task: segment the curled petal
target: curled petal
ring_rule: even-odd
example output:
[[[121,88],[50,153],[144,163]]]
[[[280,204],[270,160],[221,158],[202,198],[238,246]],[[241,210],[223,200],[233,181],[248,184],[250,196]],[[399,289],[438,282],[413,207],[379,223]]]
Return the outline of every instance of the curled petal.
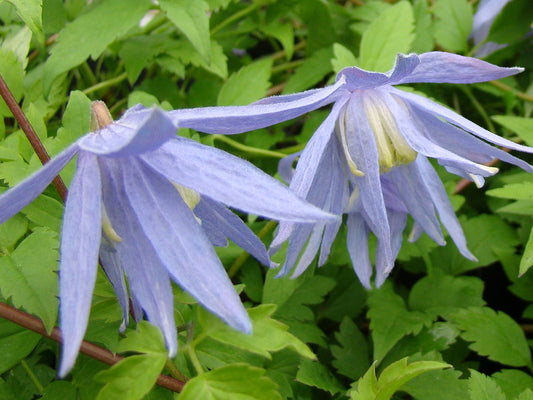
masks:
[[[66,204],[61,240],[61,253],[59,278],[60,284],[60,317],[63,340],[61,363],[59,369],[59,376],[64,377],[73,366],[86,330],[90,310],[92,294],[96,278],[101,231],[101,186],[99,166],[96,157],[90,154],[81,152],[78,158],[78,166],[70,188]]]
[[[349,213],[347,221],[347,247],[349,252],[353,267],[359,279],[364,287],[371,290],[370,280],[372,273],[372,267],[369,256],[368,247],[368,240],[369,232],[366,224],[361,214],[359,213]]]

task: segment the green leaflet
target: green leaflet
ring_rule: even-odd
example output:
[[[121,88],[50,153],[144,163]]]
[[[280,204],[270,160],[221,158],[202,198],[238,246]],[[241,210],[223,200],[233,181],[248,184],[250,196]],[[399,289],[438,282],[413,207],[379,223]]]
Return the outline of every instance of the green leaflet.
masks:
[[[473,17],[471,4],[466,0],[436,0],[435,7],[433,12],[436,18],[434,29],[435,41],[448,50],[462,52],[466,51],[467,47],[467,40],[472,28],[472,21]]]

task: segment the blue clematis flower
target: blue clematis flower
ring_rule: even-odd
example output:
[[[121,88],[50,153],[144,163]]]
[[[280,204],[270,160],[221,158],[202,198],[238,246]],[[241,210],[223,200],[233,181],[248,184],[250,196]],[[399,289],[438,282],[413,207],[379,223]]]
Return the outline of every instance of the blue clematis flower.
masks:
[[[133,301],[163,333],[170,356],[176,355],[177,341],[170,277],[204,306],[237,330],[251,332],[251,322],[212,245],[224,245],[228,237],[263,263],[269,265],[270,261],[265,247],[247,226],[225,206],[271,218],[303,222],[336,218],[300,199],[286,187],[247,162],[222,151],[176,135],[177,125],[162,111],[156,108],[133,107],[120,120],[113,122],[104,104],[96,101],[93,105],[93,115],[99,129],[82,137],[35,173],[0,197],[0,223],[4,222],[28,204],[44,190],[53,178],[77,154],[77,169],[71,184],[66,204],[61,239],[60,280],[60,319],[64,341],[59,375],[64,376],[73,366],[87,325],[99,257],[120,301],[126,322],[128,314],[128,295],[124,278],[126,274]]]
[[[344,68],[338,75],[334,85],[297,94],[268,98],[248,106],[176,111],[170,114],[174,118],[184,118],[184,125],[201,131],[217,133],[255,129],[297,116],[330,103],[334,103],[331,112],[312,137],[301,154],[295,171],[291,169],[296,154],[281,161],[279,171],[298,195],[312,203],[334,214],[347,213],[347,243],[354,268],[364,286],[370,287],[372,268],[368,253],[368,236],[371,231],[377,238],[376,269],[375,283],[379,286],[391,271],[400,247],[407,214],[411,215],[416,223],[410,238],[414,241],[424,231],[439,244],[445,244],[437,215],[462,254],[469,259],[475,259],[466,246],[466,240],[442,184],[427,157],[434,158],[450,172],[469,179],[482,187],[485,177],[497,173],[497,168],[481,165],[495,158],[517,165],[527,171],[533,170],[531,165],[487,143],[532,153],[532,148],[520,145],[492,133],[445,107],[419,95],[397,89],[394,85],[418,82],[472,83],[497,79],[521,72],[522,68],[501,68],[477,59],[441,52],[430,52],[423,54],[398,55],[394,68],[387,73],[369,72],[356,67]],[[320,250],[318,265],[324,265],[341,222],[306,224],[282,222],[271,245],[271,251],[275,251],[288,239],[287,257],[279,275],[287,274],[296,264],[295,275],[302,273]],[[223,117],[233,125],[219,124]],[[212,117],[200,120],[209,113]]]

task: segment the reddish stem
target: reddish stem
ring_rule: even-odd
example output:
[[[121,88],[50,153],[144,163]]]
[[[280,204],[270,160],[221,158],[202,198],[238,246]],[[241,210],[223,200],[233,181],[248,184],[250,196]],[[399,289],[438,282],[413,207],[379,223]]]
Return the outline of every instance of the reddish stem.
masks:
[[[10,306],[4,303],[0,302],[0,316],[21,326],[62,344],[62,335],[60,329],[56,327],[48,334],[41,320],[36,317]],[[112,366],[124,358],[115,354],[106,349],[84,340],[81,345],[79,352]],[[166,375],[161,374],[156,381],[158,385],[174,392],[181,392],[185,383]]]
[[[0,74],[0,94],[9,108],[28,139],[35,152],[39,158],[42,164],[44,164],[50,160],[49,156],[41,141],[28,120]],[[56,176],[52,182],[64,203],[66,201],[67,189],[60,176]]]

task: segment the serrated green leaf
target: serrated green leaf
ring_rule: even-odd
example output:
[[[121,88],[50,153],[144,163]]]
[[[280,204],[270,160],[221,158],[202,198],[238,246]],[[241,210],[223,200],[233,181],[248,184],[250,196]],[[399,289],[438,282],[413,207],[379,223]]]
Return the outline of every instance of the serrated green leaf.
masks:
[[[0,318],[0,354],[2,355],[0,358],[0,375],[7,371],[27,356],[35,347],[40,340],[41,336],[31,331],[2,318]]]
[[[94,59],[100,56],[107,46],[115,40],[123,35],[131,28],[138,24],[143,16],[152,4],[150,0],[133,0],[126,2],[122,0],[107,0],[95,4],[89,11],[83,14],[69,24],[60,32],[55,45],[51,50],[51,54],[44,66],[43,85],[45,94],[49,91],[53,81],[61,74],[79,65],[90,56]]]
[[[338,43],[333,44],[333,50],[334,56],[331,60],[331,63],[333,70],[336,74],[346,67],[357,66],[357,60],[353,53],[349,49]]]
[[[407,53],[414,39],[414,19],[413,10],[411,4],[405,1],[401,1],[381,14],[368,28],[363,34],[360,49],[360,66],[366,70],[384,72],[392,68],[395,58],[398,53]]]
[[[495,381],[489,377],[471,369],[470,372],[470,377],[468,380],[470,396],[470,400],[507,400],[504,394],[501,389]]]
[[[14,246],[18,241],[26,232],[28,227],[28,223],[26,219],[19,215],[16,215],[0,225],[0,253],[8,253],[12,251]]]
[[[413,4],[413,8],[415,20],[415,38],[411,46],[412,51],[419,54],[430,51],[434,48],[433,37],[433,26],[430,13],[429,12],[428,2],[425,0],[414,0]]]
[[[200,315],[200,322],[210,337],[219,341],[260,355],[268,359],[272,358],[270,353],[289,347],[304,357],[314,359],[315,355],[306,345],[293,335],[287,331],[288,327],[284,324],[271,318],[276,309],[275,305],[264,304],[257,307],[253,308],[247,310],[253,325],[253,332],[251,336],[237,331],[231,328],[210,313],[202,311]]]
[[[402,387],[402,391],[407,392],[417,400],[463,400],[468,399],[468,385],[467,380],[459,379],[461,372],[455,370],[448,369],[440,370],[430,371],[416,377],[412,380],[408,382]]]
[[[211,64],[211,49],[208,12],[209,8],[208,4],[202,0],[191,1],[189,0],[161,0],[159,3],[161,8],[172,22],[188,39],[207,64]]]
[[[436,273],[425,277],[416,282],[410,293],[409,302],[411,309],[425,312],[436,316],[439,314],[450,312],[457,309],[472,306],[483,306],[485,302],[482,297],[483,293],[484,285],[483,281],[475,277],[455,277]]]
[[[463,52],[467,50],[467,40],[472,28],[473,19],[472,8],[470,4],[467,0],[436,0],[433,12],[436,18],[434,26],[434,35],[437,42],[447,50],[454,51]]]
[[[166,354],[156,353],[145,354],[127,357],[107,370],[100,372],[95,376],[95,380],[106,383],[99,393],[96,400],[140,400],[152,388],[163,368],[167,359]]]
[[[135,83],[141,72],[157,55],[165,51],[165,48],[169,46],[170,43],[166,35],[152,35],[148,36],[141,36],[130,38],[124,43],[119,52],[119,55],[124,62],[124,67],[126,70],[128,76],[128,80],[131,84]]]
[[[317,361],[303,360],[299,368],[296,376],[296,380],[309,386],[313,386],[328,392],[332,395],[342,392],[346,389],[343,386],[327,368],[326,366]]]
[[[16,34],[7,36],[2,44],[2,48],[5,52],[10,51],[14,53],[21,65],[24,69],[26,68],[28,61],[27,57],[31,42],[32,33],[28,27],[24,26],[23,28],[19,30]]]
[[[515,116],[499,115],[490,117],[494,120],[494,121],[517,134],[527,145],[532,146],[533,144],[533,119],[529,118],[519,117]]]
[[[507,184],[500,188],[492,189],[487,191],[488,195],[501,198],[513,199],[518,200],[533,200],[533,182],[526,182],[520,183]]]
[[[43,322],[48,332],[52,329],[56,321],[58,301],[57,296],[57,260],[59,259],[57,234],[45,228],[36,228],[32,234],[25,238],[11,254],[0,257],[0,289],[4,298],[11,298],[14,305],[38,316]]]
[[[0,48],[0,73],[13,95],[18,102],[21,99],[23,91],[23,78],[24,74],[21,62],[17,58],[15,53],[6,49]],[[12,115],[2,97],[0,98],[0,114],[5,116]]]
[[[38,197],[21,211],[29,220],[40,226],[43,226],[49,228],[53,231],[59,233],[61,228],[63,212],[64,208],[62,203],[50,197],[43,194]]]
[[[472,342],[469,347],[481,355],[485,356],[494,361],[513,366],[522,366],[531,365],[531,357],[529,348],[523,331],[517,323],[505,313],[501,312],[496,312],[490,308],[486,307],[471,307],[471,308],[459,310],[451,315],[451,320],[458,324],[463,331],[461,337],[467,341]]]
[[[229,399],[234,400],[281,400],[281,396],[276,389],[277,385],[269,378],[265,376],[265,370],[260,368],[254,367],[244,364],[235,364],[219,368],[197,376],[188,381],[183,390],[179,396],[179,400],[225,400]]]
[[[339,332],[335,332],[335,337],[341,346],[331,345],[331,352],[335,359],[331,363],[337,370],[337,372],[354,380],[360,378],[364,373],[370,363],[368,344],[363,335],[359,329],[352,320],[348,318],[344,318],[339,327]]]
[[[288,61],[292,58],[294,50],[294,30],[292,24],[288,23],[284,23],[276,19],[267,25],[261,27],[261,30],[268,35],[273,37],[280,41],[285,51],[285,57]]]
[[[303,64],[296,69],[294,74],[289,79],[283,91],[283,94],[294,93],[308,89],[322,80],[331,70],[330,60],[333,54],[331,48],[324,48],[318,50],[304,60]]]
[[[267,58],[243,67],[229,77],[222,87],[219,93],[217,103],[219,105],[245,105],[260,99],[265,96],[267,90],[270,85],[269,81],[272,67],[272,58]]]
[[[502,390],[508,399],[513,400],[519,397],[519,395],[527,389],[533,388],[533,377],[525,372],[517,369],[502,369],[491,376]]]
[[[266,371],[266,375],[272,378],[279,386],[278,390],[284,399],[292,398],[295,397],[293,387],[292,387],[295,383],[295,379],[301,359],[299,355],[289,350],[286,349],[273,354],[272,360],[265,364]]]
[[[177,58],[185,64],[191,63],[196,66],[199,66],[223,79],[226,79],[228,73],[227,68],[227,58],[224,53],[222,46],[215,41],[211,40],[211,63],[207,64],[199,54],[199,53],[195,51],[191,43],[184,40],[175,42],[175,48],[168,51],[167,54],[172,57]]]
[[[37,39],[41,44],[44,43],[44,36],[42,28],[42,0],[8,0],[8,2],[15,6],[17,13],[24,22],[31,30]]]
[[[75,385],[70,382],[66,381],[54,381],[44,388],[41,400],[55,400],[76,399],[77,395],[77,390]]]
[[[166,350],[162,334],[159,328],[146,321],[140,321],[136,326],[136,330],[128,330],[124,339],[120,342],[118,350],[120,352],[127,352],[131,351],[152,354],[160,354],[165,355],[167,351]]]
[[[381,288],[371,292],[368,301],[369,309],[367,315],[370,320],[370,328],[374,346],[374,360],[381,361],[388,351],[403,337],[409,334],[418,334],[424,326],[428,326],[431,322],[431,317],[418,311],[409,311],[407,308],[403,299],[393,291],[392,285],[385,283]]]

